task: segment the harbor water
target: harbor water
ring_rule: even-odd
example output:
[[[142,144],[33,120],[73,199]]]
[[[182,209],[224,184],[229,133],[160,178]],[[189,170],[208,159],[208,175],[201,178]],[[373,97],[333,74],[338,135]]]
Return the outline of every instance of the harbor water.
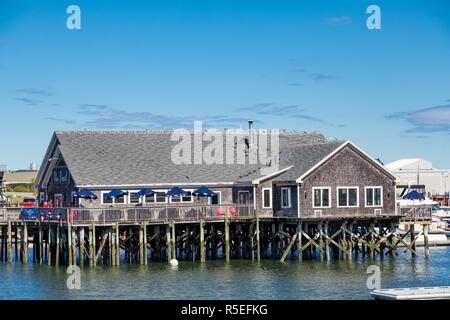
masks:
[[[80,271],[80,289],[68,289],[67,282],[70,275],[66,273],[67,267],[50,267],[33,263],[25,265],[15,261],[11,264],[0,262],[0,299],[153,299],[286,299],[290,300],[305,299],[371,299],[370,292],[366,284],[368,276],[367,269],[369,265],[379,265],[381,273],[381,288],[429,286],[450,286],[450,247],[433,247],[429,258],[424,258],[423,248],[418,248],[419,256],[412,258],[409,253],[399,255],[395,258],[387,257],[374,259],[358,257],[351,260],[317,261],[287,261],[283,263],[272,260],[264,260],[260,262],[244,260],[233,260],[227,264],[224,260],[207,261],[206,263],[181,261],[177,267],[172,267],[166,262],[151,262],[146,266],[122,264],[118,267],[86,267]]]

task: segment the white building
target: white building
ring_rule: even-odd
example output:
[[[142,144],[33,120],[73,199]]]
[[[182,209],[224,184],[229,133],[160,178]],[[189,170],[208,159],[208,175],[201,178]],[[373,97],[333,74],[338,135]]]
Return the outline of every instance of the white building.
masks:
[[[421,159],[413,158],[415,159],[401,159],[387,164],[386,166],[398,179],[401,185],[425,185],[425,189],[428,194],[435,195],[443,195],[449,191],[450,187],[450,169],[437,169],[433,167],[431,162]]]

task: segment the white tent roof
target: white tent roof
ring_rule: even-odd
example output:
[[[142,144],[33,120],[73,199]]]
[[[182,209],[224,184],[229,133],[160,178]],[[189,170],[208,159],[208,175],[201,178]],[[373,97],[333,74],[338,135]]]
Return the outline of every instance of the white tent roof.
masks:
[[[416,169],[425,170],[431,170],[432,168],[432,163],[428,161],[422,159],[416,158],[413,158],[409,159],[401,159],[390,163],[386,165],[387,168],[392,171],[407,170],[418,170]]]

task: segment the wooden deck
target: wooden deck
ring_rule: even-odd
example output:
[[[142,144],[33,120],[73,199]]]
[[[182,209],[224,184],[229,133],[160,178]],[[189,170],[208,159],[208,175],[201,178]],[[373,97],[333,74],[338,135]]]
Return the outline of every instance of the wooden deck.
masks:
[[[424,225],[424,233],[415,234],[413,225],[405,234],[399,234],[397,228],[404,216],[393,214],[362,215],[340,214],[285,216],[260,215],[252,205],[226,205],[200,206],[179,205],[173,206],[84,208],[33,208],[22,211],[18,208],[0,208],[0,260],[11,262],[15,259],[27,264],[29,243],[33,243],[33,262],[46,263],[57,266],[77,264],[94,266],[100,263],[116,266],[124,262],[122,252],[127,262],[146,264],[149,259],[169,261],[174,258],[205,261],[218,258],[257,259],[270,258],[283,260],[288,259],[311,259],[330,260],[336,258],[351,259],[359,255],[370,257],[401,254],[409,251],[413,256],[417,255],[415,241],[423,234],[426,240],[428,225]],[[425,256],[429,255],[427,240],[425,244]],[[426,219],[422,215],[412,220]]]

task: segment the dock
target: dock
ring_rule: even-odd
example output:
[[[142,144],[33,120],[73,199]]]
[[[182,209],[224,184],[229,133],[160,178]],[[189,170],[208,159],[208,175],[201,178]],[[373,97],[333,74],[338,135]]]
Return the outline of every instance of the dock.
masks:
[[[397,234],[397,225],[405,218],[401,215],[334,215],[291,217],[260,214],[252,205],[166,206],[148,207],[80,208],[35,208],[37,217],[27,218],[20,214],[20,208],[0,208],[0,261],[11,262],[15,259],[25,264],[31,262],[53,266],[67,265],[90,266],[104,265],[117,266],[123,263],[136,263],[144,265],[151,261],[168,261],[172,259],[204,262],[217,259],[248,259],[252,260],[275,259],[282,261],[288,259],[300,261],[316,259],[321,261],[336,259],[350,260],[359,256],[370,258],[399,255],[410,252],[413,257],[417,255],[415,241],[423,234],[427,240],[428,220],[415,219],[415,223],[423,223],[425,232],[414,233],[414,224],[410,221],[410,229],[404,234]],[[429,256],[429,246],[426,240],[424,253]],[[32,246],[32,258],[27,255]]]
[[[382,289],[374,290],[371,294],[375,299],[380,300],[435,300],[450,299],[450,286],[440,286],[438,287],[425,287],[403,288]]]

